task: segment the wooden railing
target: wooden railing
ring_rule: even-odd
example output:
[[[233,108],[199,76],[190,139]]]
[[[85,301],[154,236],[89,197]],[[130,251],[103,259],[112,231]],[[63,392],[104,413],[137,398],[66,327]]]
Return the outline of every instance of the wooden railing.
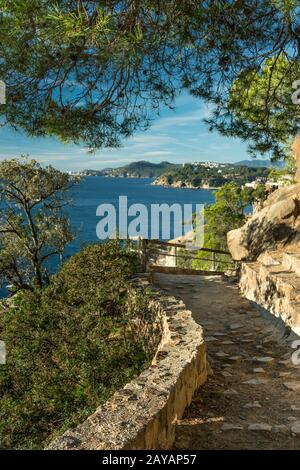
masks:
[[[140,255],[142,265],[144,270],[156,266],[161,266],[186,269],[190,270],[209,272],[222,273],[229,270],[235,270],[237,267],[237,263],[232,259],[231,255],[228,251],[208,248],[190,249],[184,244],[170,242],[166,242],[158,240],[138,239],[138,248]],[[200,252],[207,253],[207,256],[199,256]],[[197,260],[196,264],[193,262]]]

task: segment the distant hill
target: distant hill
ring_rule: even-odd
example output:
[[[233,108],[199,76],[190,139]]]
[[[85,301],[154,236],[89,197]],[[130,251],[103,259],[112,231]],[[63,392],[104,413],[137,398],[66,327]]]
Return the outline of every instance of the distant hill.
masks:
[[[284,162],[279,161],[277,162],[272,162],[269,160],[258,160],[255,159],[251,160],[243,160],[233,164],[236,166],[245,166],[253,168],[260,168],[264,167],[268,168],[272,166],[275,167],[273,166],[280,168],[284,167]]]
[[[156,178],[165,172],[178,168],[180,165],[170,163],[166,161],[159,163],[153,163],[145,161],[137,161],[121,167],[115,168],[107,168],[99,171],[89,170],[85,170],[81,173],[88,175],[98,175],[116,177]]]
[[[249,167],[245,165],[221,164],[210,162],[199,162],[201,163],[187,164],[183,165],[171,171],[166,172],[160,176],[156,178],[153,184],[167,187],[186,188],[200,188],[205,189],[218,188],[229,182],[234,182],[239,186],[259,180],[261,182],[267,181],[269,169],[265,167]]]
[[[158,163],[154,163],[142,160],[142,161],[133,162],[127,165],[115,168],[107,168],[100,170],[86,169],[80,172],[82,175],[95,176],[124,177],[131,178],[129,177],[142,178],[157,178],[164,174],[178,170],[179,171],[183,168],[183,164],[176,164],[165,161]],[[220,169],[228,171],[236,167],[246,167],[254,169],[259,169],[268,168],[272,165],[281,168],[284,166],[284,162],[275,162],[273,163],[268,160],[254,160],[245,160],[234,163],[224,164],[226,163],[202,162],[191,164],[186,163],[184,166],[187,168],[194,168],[193,171],[197,171],[202,168],[203,172],[205,167],[215,168],[216,172]]]

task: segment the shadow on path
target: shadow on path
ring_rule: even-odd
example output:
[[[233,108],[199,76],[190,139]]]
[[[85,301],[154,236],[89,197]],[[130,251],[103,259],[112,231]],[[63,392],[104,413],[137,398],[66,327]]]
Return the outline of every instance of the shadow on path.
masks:
[[[180,297],[192,312],[195,319],[204,329],[209,360],[213,371],[206,384],[198,391],[183,418],[178,424],[174,449],[300,449],[300,370],[291,362],[291,356],[294,351],[283,337],[283,330],[263,316],[254,305],[240,294],[237,286],[220,276],[204,276],[155,274],[155,284],[166,290],[171,294]]]

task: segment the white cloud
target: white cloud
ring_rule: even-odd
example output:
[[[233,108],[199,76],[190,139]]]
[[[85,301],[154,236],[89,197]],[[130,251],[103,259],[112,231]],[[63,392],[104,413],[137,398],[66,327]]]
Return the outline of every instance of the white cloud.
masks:
[[[225,144],[223,145],[210,145],[209,150],[216,151],[224,151],[230,149],[230,145]]]
[[[213,109],[213,107],[208,105],[203,105],[201,108],[197,109],[190,113],[180,115],[176,115],[159,119],[152,127],[153,130],[157,130],[166,129],[170,127],[179,126],[187,126],[190,124],[199,122],[200,123],[203,119],[211,117]]]
[[[148,151],[141,154],[139,155],[142,157],[158,157],[162,156],[173,155],[174,153],[170,151],[167,151],[159,150],[157,151]]]
[[[151,146],[159,146],[163,145],[176,144],[178,140],[174,137],[166,134],[153,134],[151,131],[146,134],[137,135],[129,139],[128,139],[127,143],[130,144],[123,147],[125,149],[138,149],[146,147],[145,151]]]

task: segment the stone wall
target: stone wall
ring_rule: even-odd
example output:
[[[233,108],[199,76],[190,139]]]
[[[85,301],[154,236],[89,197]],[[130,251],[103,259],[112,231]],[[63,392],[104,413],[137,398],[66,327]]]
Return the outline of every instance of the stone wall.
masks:
[[[174,442],[176,421],[182,417],[185,409],[190,403],[194,393],[206,380],[209,367],[207,363],[206,352],[202,328],[193,320],[191,312],[187,310],[183,302],[173,297],[168,296],[156,290],[155,298],[163,318],[163,330],[162,339],[155,357],[151,366],[123,388],[115,393],[106,403],[101,406],[85,421],[74,429],[70,429],[52,443],[48,448],[52,450],[97,450],[104,449],[108,450],[119,449],[129,450],[142,449],[169,449]]]
[[[282,320],[285,326],[299,336],[300,334],[300,277],[285,264],[285,258],[288,256],[293,258],[293,255],[288,255],[284,253],[275,252],[271,254],[262,256],[256,262],[242,263],[240,279],[240,288],[244,295],[250,300],[255,302],[277,318]]]

